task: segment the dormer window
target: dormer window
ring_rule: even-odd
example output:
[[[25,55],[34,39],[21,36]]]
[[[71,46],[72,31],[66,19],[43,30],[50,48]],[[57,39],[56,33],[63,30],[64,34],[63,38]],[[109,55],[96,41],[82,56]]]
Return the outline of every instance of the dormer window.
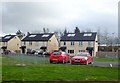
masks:
[[[86,33],[82,36],[92,36],[92,33]]]
[[[7,36],[3,39],[8,39],[12,36]]]
[[[74,34],[69,34],[66,36],[70,37],[74,37],[76,35]]]
[[[42,37],[48,37],[50,35],[48,34],[44,34],[46,35],[42,35]]]
[[[35,37],[37,35],[31,35],[28,37]]]

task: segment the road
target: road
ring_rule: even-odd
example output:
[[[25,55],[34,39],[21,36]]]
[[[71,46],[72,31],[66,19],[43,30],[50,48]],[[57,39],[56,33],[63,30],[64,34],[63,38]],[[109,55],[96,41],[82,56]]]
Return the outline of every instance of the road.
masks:
[[[120,62],[96,62],[96,60],[93,64],[93,66],[97,66],[106,67],[118,67],[119,66],[120,68]]]

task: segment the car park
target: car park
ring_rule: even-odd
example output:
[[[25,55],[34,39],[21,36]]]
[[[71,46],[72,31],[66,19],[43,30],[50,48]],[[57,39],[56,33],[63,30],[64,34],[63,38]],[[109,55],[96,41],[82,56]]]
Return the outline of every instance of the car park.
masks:
[[[70,63],[70,55],[69,54],[65,52],[55,51],[56,52],[51,52],[50,55],[50,63]]]
[[[87,52],[81,52],[77,54],[73,57],[72,56],[71,63],[72,64],[84,64],[89,65],[87,64],[92,63],[92,56]]]

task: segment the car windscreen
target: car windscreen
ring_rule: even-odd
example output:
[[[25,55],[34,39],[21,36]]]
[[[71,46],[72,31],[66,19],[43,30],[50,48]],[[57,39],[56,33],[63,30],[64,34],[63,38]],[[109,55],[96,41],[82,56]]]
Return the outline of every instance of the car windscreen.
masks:
[[[59,52],[53,52],[53,55],[58,55],[62,53]]]
[[[67,56],[68,56],[68,54],[64,52],[62,52],[62,55]]]
[[[88,55],[83,53],[79,53],[75,56],[86,56]]]

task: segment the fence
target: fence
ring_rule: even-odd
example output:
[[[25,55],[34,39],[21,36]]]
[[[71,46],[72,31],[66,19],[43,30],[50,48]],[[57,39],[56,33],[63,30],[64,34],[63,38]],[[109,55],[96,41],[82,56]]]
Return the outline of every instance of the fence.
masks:
[[[114,58],[118,58],[118,52],[97,52],[96,55],[97,57],[101,57]]]
[[[2,56],[10,57],[17,60],[18,62],[17,63],[21,62],[19,63],[22,64],[20,63],[24,64],[49,64],[49,57],[47,56],[42,55],[38,55],[28,54],[30,55],[24,54],[14,54],[10,55],[4,55]]]

